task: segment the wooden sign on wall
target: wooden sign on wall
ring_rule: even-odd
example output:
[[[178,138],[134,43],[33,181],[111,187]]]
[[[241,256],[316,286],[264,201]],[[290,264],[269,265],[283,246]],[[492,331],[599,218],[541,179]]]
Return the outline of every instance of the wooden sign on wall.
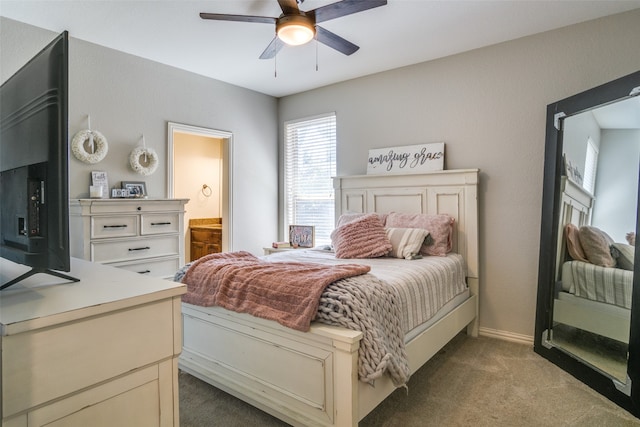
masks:
[[[367,175],[386,174],[417,174],[432,171],[443,170],[444,166],[444,142],[436,143],[375,149],[369,150],[367,170]]]

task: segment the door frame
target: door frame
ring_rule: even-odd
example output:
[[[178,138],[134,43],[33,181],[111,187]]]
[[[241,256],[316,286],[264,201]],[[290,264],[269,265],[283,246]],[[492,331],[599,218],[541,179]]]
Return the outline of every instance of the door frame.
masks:
[[[231,132],[195,126],[172,122],[168,122],[167,128],[168,132],[167,141],[167,198],[174,198],[174,157],[175,153],[174,146],[174,136],[181,133],[214,138],[222,140],[223,162],[221,177],[221,210],[223,227],[222,228],[222,252],[232,251],[232,232],[233,226],[232,216],[233,194],[232,190],[233,140],[233,135]]]

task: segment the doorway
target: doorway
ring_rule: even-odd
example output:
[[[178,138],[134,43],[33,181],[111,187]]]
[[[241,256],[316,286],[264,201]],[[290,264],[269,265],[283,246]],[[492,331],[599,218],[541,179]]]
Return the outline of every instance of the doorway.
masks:
[[[167,194],[169,198],[179,198],[190,199],[185,208],[183,236],[185,244],[185,262],[191,258],[190,250],[191,246],[189,224],[190,220],[221,218],[222,228],[222,252],[230,251],[232,247],[231,182],[232,134],[229,132],[170,122],[168,122],[168,155]]]

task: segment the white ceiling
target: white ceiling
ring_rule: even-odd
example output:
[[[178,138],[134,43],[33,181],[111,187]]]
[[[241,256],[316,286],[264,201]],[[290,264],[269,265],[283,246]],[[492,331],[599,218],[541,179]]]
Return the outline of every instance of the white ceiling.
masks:
[[[640,95],[627,99],[592,110],[595,119],[601,129],[640,129]]]
[[[374,73],[422,62],[640,7],[640,0],[626,1],[564,1],[560,0],[508,1],[476,0],[472,1],[388,0],[388,5],[325,22],[322,26],[361,47],[351,56],[343,55],[324,45],[312,42],[304,46],[283,48],[274,60],[259,60],[259,56],[274,36],[274,25],[259,23],[210,21],[200,19],[199,12],[242,14],[277,17],[281,12],[276,0],[214,0],[210,1],[166,0],[111,1],[97,0],[0,0],[0,15],[57,32],[69,30],[70,36],[274,96],[279,97]],[[337,0],[305,0],[299,9],[309,10],[332,3]]]

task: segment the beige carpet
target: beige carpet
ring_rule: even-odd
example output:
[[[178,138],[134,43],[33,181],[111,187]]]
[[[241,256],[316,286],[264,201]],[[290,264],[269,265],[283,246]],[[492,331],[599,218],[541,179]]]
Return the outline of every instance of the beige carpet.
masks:
[[[409,393],[398,389],[360,423],[361,427],[380,426],[389,427],[436,426],[440,427],[457,426],[489,427],[508,426],[574,426],[599,427],[640,426],[640,420],[636,418],[533,352],[532,346],[513,343],[483,337],[472,339],[461,333],[430,361],[413,375],[409,383]],[[185,373],[180,373],[180,418],[182,427],[235,426],[287,426],[283,422]]]

